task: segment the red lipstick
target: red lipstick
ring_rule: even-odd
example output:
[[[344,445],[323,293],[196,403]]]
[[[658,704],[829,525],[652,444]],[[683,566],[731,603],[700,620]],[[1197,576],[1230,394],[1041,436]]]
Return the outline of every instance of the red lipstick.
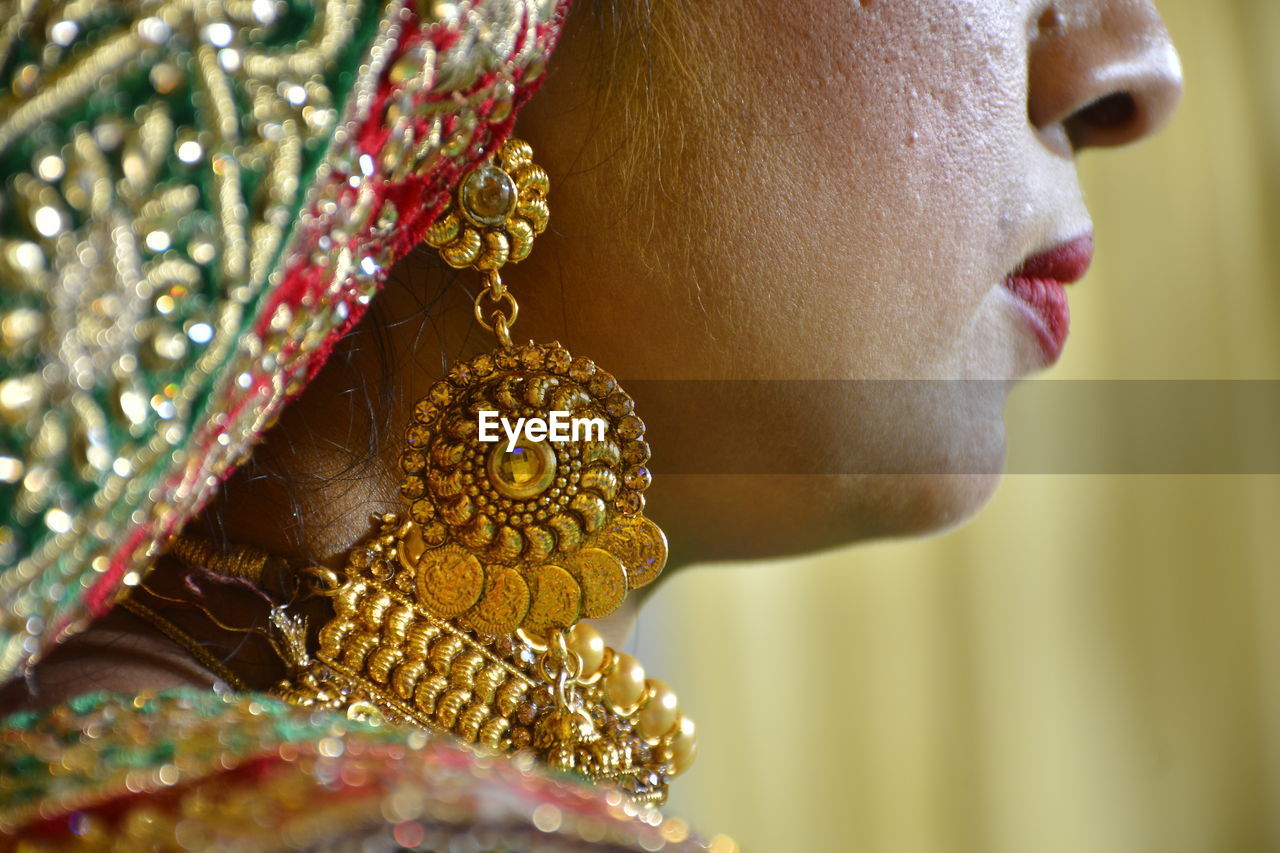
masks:
[[[1083,277],[1091,264],[1094,240],[1090,233],[1059,245],[1045,252],[1026,259],[1003,283],[1013,294],[1024,308],[1038,337],[1049,365],[1056,362],[1062,352],[1069,330],[1070,315],[1064,286],[1075,282]]]

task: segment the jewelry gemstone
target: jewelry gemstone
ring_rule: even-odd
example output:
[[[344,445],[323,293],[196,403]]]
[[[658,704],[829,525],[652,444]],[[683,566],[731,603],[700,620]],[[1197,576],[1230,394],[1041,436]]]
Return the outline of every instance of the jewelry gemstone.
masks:
[[[506,172],[492,165],[484,165],[471,172],[463,182],[460,195],[462,209],[469,219],[478,225],[487,226],[501,225],[514,209],[518,195],[514,181]]]
[[[555,455],[545,443],[531,441],[523,438],[509,451],[505,442],[499,444],[491,451],[486,469],[493,484],[503,495],[520,500],[534,497],[547,489],[555,479],[556,467]]]
[[[518,447],[513,450],[502,453],[498,463],[498,474],[506,483],[518,487],[522,487],[535,480],[541,472],[542,467],[539,459],[527,449],[522,447]]]

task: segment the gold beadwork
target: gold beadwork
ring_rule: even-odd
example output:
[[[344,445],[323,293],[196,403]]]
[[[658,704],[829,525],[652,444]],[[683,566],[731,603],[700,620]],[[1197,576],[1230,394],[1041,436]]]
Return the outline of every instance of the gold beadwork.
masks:
[[[423,850],[512,849],[513,837],[525,838],[536,832],[540,849],[589,849],[604,837],[619,842],[612,849],[661,849],[670,853],[707,853],[705,843],[681,843],[689,831],[682,821],[650,812],[637,820],[636,810],[616,796],[582,799],[576,785],[550,778],[527,762],[496,769],[489,759],[466,754],[447,738],[400,731],[386,725],[369,703],[353,702],[347,720],[366,714],[369,725],[353,725],[333,714],[322,720],[305,709],[289,708],[259,694],[217,694],[201,691],[166,691],[133,695],[98,693],[14,719],[2,735],[4,762],[0,764],[0,833],[6,849],[80,851],[276,849],[283,838],[297,848],[332,847],[334,838],[356,835],[392,840],[393,831],[408,826],[426,830]],[[554,832],[538,815],[567,806],[564,823]],[[493,741],[492,731],[480,726],[477,743]],[[272,772],[243,772],[258,767],[273,768]]]
[[[690,759],[691,735],[673,723],[654,736],[677,706],[673,692],[656,682],[646,682],[643,668],[630,656],[610,650],[591,627],[578,623],[569,633],[548,628],[541,643],[510,627],[531,596],[551,610],[575,607],[580,593],[569,572],[546,565],[537,573],[537,589],[529,588],[518,571],[507,567],[488,576],[489,595],[459,620],[439,618],[417,596],[397,591],[396,575],[407,572],[398,552],[408,522],[388,514],[378,520],[378,534],[353,549],[338,586],[316,585],[315,590],[330,599],[335,614],[321,629],[315,654],[288,661],[293,673],[275,692],[296,705],[342,709],[365,703],[388,722],[407,721],[427,728],[448,730],[464,740],[506,751],[532,747],[549,765],[620,785],[639,802],[659,802],[665,794],[665,780],[675,774],[677,746],[685,766]]]
[[[431,567],[448,546],[476,555],[483,576],[507,566],[519,570],[534,597],[522,625],[534,631],[569,627],[581,614],[595,619],[616,610],[629,590],[654,579],[666,561],[666,537],[640,510],[648,479],[626,478],[627,458],[647,457],[642,423],[631,414],[631,400],[612,377],[555,343],[504,348],[452,366],[447,380],[436,383],[415,407],[400,464],[405,476],[401,491],[410,502],[409,516],[399,553],[401,562],[413,572],[420,561]],[[506,441],[487,442],[481,438],[476,411],[491,410],[499,417],[549,417],[558,410],[571,419],[599,420],[602,432],[561,441],[525,442],[516,446],[529,454],[526,470],[515,472],[516,463],[502,464]],[[562,573],[543,594],[538,572],[548,565]],[[436,605],[436,614],[451,619],[458,604]],[[468,580],[466,590],[481,589],[479,601],[485,600],[485,581]]]
[[[104,4],[25,0],[0,28],[0,53],[11,59],[0,100],[0,148],[9,175],[0,235],[0,419],[9,429],[0,451],[0,486],[14,495],[0,506],[0,676],[7,678],[77,627],[147,570],[170,531],[194,514],[307,380],[325,341],[370,299],[417,224],[398,189],[470,168],[508,127],[514,105],[545,70],[563,4],[511,0],[420,4],[416,18],[405,4],[330,0],[281,6],[273,2],[192,3],[174,0]],[[284,285],[293,275],[309,281],[305,289]]]
[[[388,719],[405,719],[505,750],[532,749],[549,766],[620,784],[638,801],[659,802],[675,769],[675,738],[680,736],[675,695],[627,655],[613,652],[580,618],[602,618],[618,609],[630,589],[651,582],[665,565],[667,550],[663,532],[643,515],[649,452],[633,402],[612,376],[555,343],[514,345],[509,335],[519,307],[497,271],[504,263],[520,261],[547,222],[547,175],[532,163],[528,144],[510,139],[494,159],[464,176],[454,200],[426,237],[450,265],[481,270],[486,284],[475,299],[475,319],[498,338],[500,349],[454,364],[414,407],[400,460],[408,516],[382,515],[377,534],[356,547],[340,575],[314,574],[316,591],[332,599],[335,617],[322,628],[315,658],[299,658],[279,692],[297,704],[344,707],[363,701]],[[497,422],[541,422],[539,434],[493,435]],[[690,759],[688,744],[681,747],[682,767]]]
[[[671,732],[677,722],[678,711],[677,698],[674,692],[663,682],[651,679],[646,681],[646,691],[647,699],[638,716],[638,729],[642,736],[655,742],[665,735]]]
[[[604,679],[605,696],[613,710],[626,716],[636,711],[645,694],[645,672],[642,666],[630,655],[623,653],[616,653],[612,659],[612,663]]]

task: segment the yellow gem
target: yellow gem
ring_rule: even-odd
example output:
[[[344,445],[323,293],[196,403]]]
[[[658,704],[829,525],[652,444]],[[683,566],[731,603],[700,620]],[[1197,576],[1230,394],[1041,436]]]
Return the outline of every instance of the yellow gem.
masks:
[[[522,438],[509,452],[505,442],[498,444],[490,454],[487,466],[488,473],[493,484],[501,493],[509,497],[522,500],[536,496],[548,488],[554,479],[556,470],[556,456],[546,444]]]

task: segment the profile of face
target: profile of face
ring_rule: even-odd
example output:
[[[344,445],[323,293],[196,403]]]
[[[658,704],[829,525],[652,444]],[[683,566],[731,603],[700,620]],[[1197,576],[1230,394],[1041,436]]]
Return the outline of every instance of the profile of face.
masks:
[[[545,83],[516,125],[552,178],[552,225],[527,260],[503,275],[522,305],[516,337],[560,341],[625,380],[979,380],[997,392],[973,395],[971,382],[910,383],[927,394],[874,393],[796,408],[783,403],[721,413],[750,439],[779,448],[802,426],[803,454],[842,474],[663,473],[663,448],[680,444],[683,434],[716,435],[715,414],[650,422],[655,476],[647,511],[669,532],[677,558],[706,559],[797,553],[865,538],[937,530],[970,516],[991,495],[1003,455],[1003,407],[1011,383],[1056,361],[1066,328],[1061,283],[1084,273],[1093,233],[1074,165],[1081,149],[1137,141],[1167,120],[1181,93],[1179,62],[1151,0],[737,0],[655,4],[649,13],[577,0]],[[387,323],[399,347],[486,348],[469,327],[468,298],[442,297],[433,321],[441,340],[423,340],[419,323]],[[407,318],[421,310],[422,295],[405,292],[412,273],[388,286],[384,316]],[[419,392],[438,376],[439,359],[408,385]],[[882,462],[861,474],[849,454]],[[646,392],[632,389],[644,417]]]

